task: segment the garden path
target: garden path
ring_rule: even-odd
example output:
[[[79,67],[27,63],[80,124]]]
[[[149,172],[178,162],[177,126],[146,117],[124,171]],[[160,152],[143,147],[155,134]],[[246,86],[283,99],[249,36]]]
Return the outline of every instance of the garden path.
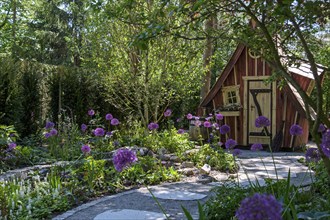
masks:
[[[164,215],[154,199],[152,197],[147,188],[136,189],[110,196],[107,196],[80,206],[52,219],[55,220],[95,220],[118,219],[158,219],[165,219]],[[260,185],[265,184],[264,178],[281,179],[288,177],[290,168],[291,182],[296,185],[307,185],[311,183],[311,176],[308,168],[297,161],[298,159],[303,157],[303,153],[275,153],[273,154],[276,165],[277,177],[271,155],[267,152],[261,152],[257,153],[249,151],[245,151],[237,158],[240,168],[237,175],[218,174],[220,175],[230,177],[237,182],[237,176],[238,175],[240,186],[245,187],[249,186],[250,182],[255,183],[258,181]],[[197,178],[188,178],[185,182],[167,183],[156,186],[150,186],[149,188],[162,206],[171,219],[179,220],[186,219],[182,210],[181,206],[184,206],[192,215],[194,219],[198,219],[198,206],[197,201],[204,203],[212,194],[211,189],[216,186],[221,184],[225,181],[213,182],[205,184],[197,183]]]

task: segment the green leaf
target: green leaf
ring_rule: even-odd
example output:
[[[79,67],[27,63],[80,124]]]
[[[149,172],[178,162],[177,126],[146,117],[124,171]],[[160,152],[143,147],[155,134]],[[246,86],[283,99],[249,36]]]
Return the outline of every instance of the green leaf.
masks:
[[[192,216],[191,215],[187,209],[183,206],[181,205],[182,208],[186,216],[187,220],[193,220]]]

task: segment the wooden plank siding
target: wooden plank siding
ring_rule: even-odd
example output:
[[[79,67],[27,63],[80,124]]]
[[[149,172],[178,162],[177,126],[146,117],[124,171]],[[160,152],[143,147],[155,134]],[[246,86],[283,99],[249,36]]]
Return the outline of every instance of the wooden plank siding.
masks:
[[[221,140],[224,144],[227,138],[232,138],[236,140],[239,145],[247,145],[248,139],[248,132],[248,114],[250,106],[247,106],[249,102],[248,86],[251,80],[264,80],[267,76],[271,76],[272,71],[269,65],[261,58],[255,57],[251,57],[247,48],[240,44],[229,61],[227,65],[205,99],[201,102],[200,106],[215,110],[224,105],[223,94],[223,87],[239,85],[239,95],[241,108],[238,116],[225,116],[222,124],[226,123],[231,128],[231,132],[227,136],[223,135],[221,136]],[[303,110],[296,98],[288,86],[284,89],[280,90],[275,82],[270,87],[272,92],[271,111],[272,118],[270,118],[272,125],[270,129],[272,138],[276,133],[284,131],[284,134],[282,148],[292,148],[293,146],[297,147],[303,143],[307,143],[308,137],[308,122],[305,118]],[[294,80],[301,86],[304,91],[310,91],[313,86],[313,79],[293,73],[291,73]],[[291,125],[296,123],[299,124],[304,129],[304,134],[297,138],[292,139],[289,132]],[[287,97],[287,101],[286,110],[284,109],[285,97]],[[281,125],[284,118],[284,127],[282,131]],[[259,84],[250,84],[254,86]],[[261,100],[260,104],[264,104]]]

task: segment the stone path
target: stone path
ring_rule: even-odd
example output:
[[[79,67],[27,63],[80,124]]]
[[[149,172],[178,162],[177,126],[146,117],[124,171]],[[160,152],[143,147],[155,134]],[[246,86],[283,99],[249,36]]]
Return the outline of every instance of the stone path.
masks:
[[[56,217],[52,220],[96,220],[119,219],[137,219],[160,220],[166,218],[146,187],[106,197],[85,204]],[[258,155],[249,151],[243,151],[242,155],[237,159],[240,166],[238,174],[236,174],[226,175],[236,181],[238,176],[240,186],[247,187],[252,183],[258,182],[261,186],[265,183],[264,178],[280,179],[287,178],[290,169],[291,182],[296,185],[308,185],[311,181],[311,177],[308,168],[296,161],[300,158],[304,156],[300,153],[274,153],[274,158],[276,165],[276,173],[271,155],[266,152],[262,152]],[[181,206],[184,206],[192,215],[194,219],[198,219],[198,201],[203,204],[213,193],[209,191],[214,187],[223,183],[223,181],[204,184],[193,182],[188,182],[168,183],[157,186],[152,186],[149,188],[162,206],[169,218],[175,220],[186,219]],[[226,174],[221,174],[223,180]]]

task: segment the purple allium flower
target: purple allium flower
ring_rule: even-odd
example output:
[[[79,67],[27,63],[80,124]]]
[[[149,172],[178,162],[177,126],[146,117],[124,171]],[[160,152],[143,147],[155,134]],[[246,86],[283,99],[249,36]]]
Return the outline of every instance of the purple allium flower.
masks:
[[[16,148],[17,144],[14,142],[10,142],[8,145],[9,150],[12,150]]]
[[[112,131],[108,131],[107,133],[106,131],[106,136],[112,137],[111,136],[113,135]]]
[[[330,158],[330,129],[329,129],[323,133],[322,137],[321,146],[322,150],[325,155],[326,156]]]
[[[208,121],[212,119],[214,117],[206,117],[205,120]]]
[[[258,143],[254,143],[253,145],[252,143],[251,150],[252,151],[258,151],[263,149],[263,148],[262,144]]]
[[[91,149],[89,145],[84,145],[81,147],[81,151],[86,154],[89,153],[90,153]]]
[[[113,118],[112,114],[108,113],[108,115],[107,113],[105,117],[106,119],[106,120],[110,121],[110,120],[114,119]]]
[[[119,125],[119,123],[120,123],[118,119],[114,118],[110,120],[112,121],[111,122],[110,121],[111,125],[117,126],[115,125]]]
[[[255,125],[257,128],[266,127],[270,126],[270,121],[267,117],[263,116],[259,116],[255,121]]]
[[[223,115],[219,113],[217,114],[216,115],[216,119],[219,120],[223,120]]]
[[[159,128],[159,125],[156,123],[152,122],[148,125],[148,129],[151,130],[155,130]]]
[[[50,129],[54,127],[55,125],[53,122],[49,121],[47,121],[45,127],[45,129]]]
[[[81,124],[81,131],[84,132],[87,130],[87,125],[85,124]]]
[[[306,152],[305,157],[307,162],[318,162],[321,158],[319,150],[316,148],[308,148]]]
[[[220,132],[221,134],[225,134],[230,132],[230,126],[229,126],[225,124],[226,125],[222,125],[220,128]]]
[[[234,148],[237,144],[237,142],[236,141],[232,139],[228,139],[225,144],[226,149],[230,149]]]
[[[137,161],[138,159],[135,152],[128,149],[118,149],[115,154],[113,158],[113,162],[116,170],[119,172],[120,172],[125,168],[129,166],[131,164]]]
[[[120,146],[120,142],[117,140],[113,141],[114,148],[115,147],[119,147]]]
[[[172,110],[171,109],[167,109],[164,113],[165,118],[166,117],[170,117],[172,113]]]
[[[233,149],[232,152],[231,152],[233,156],[237,156],[241,154],[243,152],[239,149]]]
[[[221,141],[217,143],[219,144],[218,145],[221,147],[223,144]]]
[[[54,127],[53,129],[51,129],[49,133],[50,133],[51,136],[55,136],[59,133],[58,132]]]
[[[251,197],[245,198],[241,203],[239,208],[236,212],[236,216],[238,220],[281,220],[282,218],[281,214],[282,210],[282,205],[276,199],[273,195],[269,195],[256,193]]]
[[[324,124],[320,124],[318,130],[318,132],[322,133],[322,132],[326,131],[326,128]]]
[[[45,132],[44,137],[47,139],[52,136],[50,133],[46,133]]]
[[[301,135],[303,132],[302,127],[296,124],[292,125],[290,129],[290,133],[292,136],[297,135]]]
[[[178,133],[177,131],[178,134],[183,134],[185,132],[184,129],[178,129]]]
[[[93,109],[89,109],[91,110],[88,110],[88,115],[91,116],[95,115],[95,111]]]
[[[94,131],[94,135],[97,136],[104,136],[105,132],[103,128],[96,128]]]
[[[197,120],[194,122],[194,123],[196,127],[199,127],[201,125],[201,121]]]
[[[208,121],[205,121],[203,124],[204,127],[209,128],[213,125]]]
[[[187,119],[190,120],[193,118],[193,115],[189,113],[187,115]]]

